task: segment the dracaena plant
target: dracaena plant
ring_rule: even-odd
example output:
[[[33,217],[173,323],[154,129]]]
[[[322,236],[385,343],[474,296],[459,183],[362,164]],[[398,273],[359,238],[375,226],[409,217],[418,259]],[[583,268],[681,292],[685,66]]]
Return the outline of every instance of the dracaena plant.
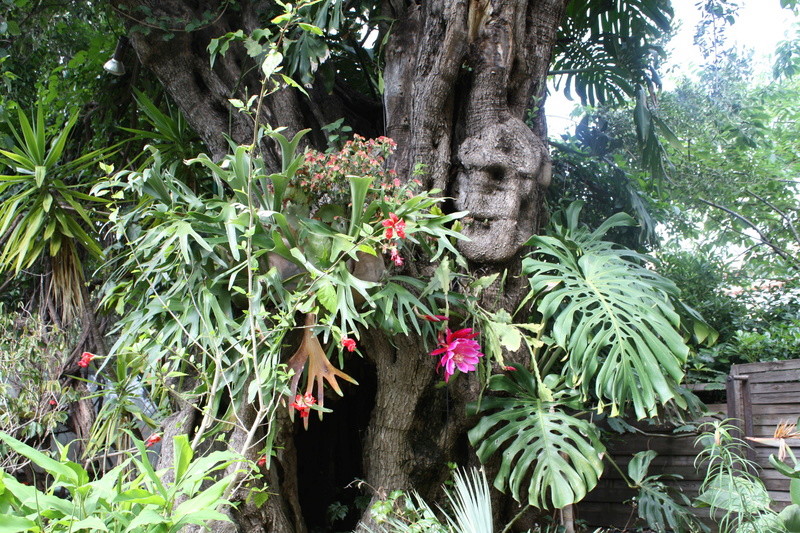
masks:
[[[68,321],[75,316],[82,305],[81,287],[84,279],[79,253],[84,252],[95,258],[102,257],[102,248],[98,242],[95,227],[96,220],[87,205],[97,206],[102,200],[87,193],[92,183],[91,166],[101,160],[110,150],[93,151],[71,159],[65,155],[68,139],[78,117],[75,113],[54,136],[48,132],[42,107],[38,106],[33,120],[29,120],[23,110],[18,109],[17,120],[7,123],[14,142],[8,150],[0,150],[0,164],[4,173],[0,177],[0,233],[3,237],[3,250],[0,254],[0,271],[10,271],[17,274],[23,269],[30,268],[44,258],[51,276],[51,291],[61,312],[61,319]]]

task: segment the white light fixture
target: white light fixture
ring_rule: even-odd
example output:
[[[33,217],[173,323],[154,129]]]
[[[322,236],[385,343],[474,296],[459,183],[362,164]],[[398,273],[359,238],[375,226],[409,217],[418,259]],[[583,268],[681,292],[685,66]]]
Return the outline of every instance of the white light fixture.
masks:
[[[128,43],[128,39],[124,36],[120,36],[117,43],[114,54],[111,59],[104,63],[103,69],[110,74],[116,76],[121,76],[125,74],[126,70],[124,65],[122,62],[122,58],[124,54],[124,49]]]

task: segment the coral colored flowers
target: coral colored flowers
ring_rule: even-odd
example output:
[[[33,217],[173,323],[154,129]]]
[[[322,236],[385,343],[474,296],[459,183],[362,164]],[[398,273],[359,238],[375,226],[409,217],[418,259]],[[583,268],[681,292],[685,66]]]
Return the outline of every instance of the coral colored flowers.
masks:
[[[347,337],[343,337],[341,341],[342,346],[350,352],[353,352],[356,348],[356,344],[355,340],[352,339]]]
[[[83,352],[80,359],[77,363],[78,366],[82,368],[87,368],[92,360],[96,355],[89,352]]]
[[[162,436],[159,434],[153,433],[146,439],[145,443],[144,443],[146,447],[151,447],[162,440]]]
[[[392,239],[394,234],[396,234],[398,238],[403,239],[406,237],[405,230],[406,225],[405,221],[401,219],[394,213],[390,213],[389,218],[382,221],[381,223],[384,228],[385,226],[385,239]]]
[[[262,455],[257,461],[257,463],[256,463],[258,467],[263,467],[266,465],[267,459],[266,455]]]
[[[307,418],[310,413],[311,406],[315,404],[316,400],[311,393],[307,393],[302,396],[298,394],[295,398],[295,401],[290,404],[290,407],[300,412],[299,413],[301,418]]]
[[[480,358],[484,355],[480,350],[480,345],[473,339],[480,333],[474,332],[470,327],[453,332],[448,328],[439,337],[439,348],[432,351],[430,355],[441,356],[437,368],[443,368],[446,383],[458,368],[462,373],[475,370]]]

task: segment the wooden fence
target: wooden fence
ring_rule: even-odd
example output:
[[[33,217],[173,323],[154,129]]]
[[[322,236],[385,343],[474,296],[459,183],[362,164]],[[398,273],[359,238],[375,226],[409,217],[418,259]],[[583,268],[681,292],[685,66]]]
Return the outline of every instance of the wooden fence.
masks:
[[[735,418],[740,429],[740,437],[772,438],[776,426],[782,422],[796,422],[800,414],[800,359],[779,362],[757,363],[733,366],[728,378],[727,403],[708,405],[709,410],[718,412],[717,418]],[[697,473],[694,461],[700,450],[694,446],[696,435],[673,435],[669,428],[646,428],[648,435],[626,434],[609,444],[609,453],[626,473],[627,464],[636,452],[654,449],[658,454],[650,466],[650,474],[678,474],[684,479],[672,481],[670,485],[682,491],[692,500],[697,494],[705,472]],[[636,512],[631,500],[635,495],[614,469],[608,466],[600,483],[576,508],[576,518],[591,527],[627,527],[644,526],[636,518]],[[790,501],[789,480],[773,469],[769,462],[769,456],[778,452],[776,447],[752,441],[749,457],[761,466],[760,476],[775,503],[773,509],[780,509]],[[800,459],[800,441],[788,441]],[[707,515],[707,511],[697,511],[699,516]]]

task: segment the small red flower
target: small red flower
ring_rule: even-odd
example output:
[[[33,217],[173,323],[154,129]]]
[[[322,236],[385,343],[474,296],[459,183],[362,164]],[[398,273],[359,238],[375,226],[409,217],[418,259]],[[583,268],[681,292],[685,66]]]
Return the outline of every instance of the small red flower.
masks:
[[[83,368],[87,368],[92,360],[96,355],[89,352],[83,352],[80,359],[77,364],[78,366]]]
[[[56,406],[58,402],[56,400],[52,399],[50,400],[49,401],[49,405],[54,406]]]
[[[405,230],[406,225],[405,221],[401,219],[394,213],[390,213],[388,219],[386,219],[381,222],[382,226],[386,228],[385,233],[385,239],[391,239],[396,232],[397,238],[403,239],[406,237]]]
[[[341,341],[342,346],[350,352],[353,352],[356,348],[356,344],[355,340],[352,339],[347,337],[343,337]]]
[[[504,370],[509,371],[516,371],[517,369],[513,366],[504,366]]]
[[[399,253],[396,247],[392,247],[390,250],[390,258],[397,267],[403,266],[404,262],[403,258]]]
[[[267,459],[266,455],[262,455],[257,461],[257,466],[259,467],[263,467],[266,465]]]
[[[162,440],[162,436],[160,435],[161,434],[153,433],[146,439],[145,443],[144,443],[146,447],[150,447],[154,445]]]
[[[311,393],[307,393],[302,396],[297,394],[294,402],[290,404],[290,406],[300,412],[299,413],[301,418],[307,418],[310,413],[311,406],[316,403],[316,400]]]

